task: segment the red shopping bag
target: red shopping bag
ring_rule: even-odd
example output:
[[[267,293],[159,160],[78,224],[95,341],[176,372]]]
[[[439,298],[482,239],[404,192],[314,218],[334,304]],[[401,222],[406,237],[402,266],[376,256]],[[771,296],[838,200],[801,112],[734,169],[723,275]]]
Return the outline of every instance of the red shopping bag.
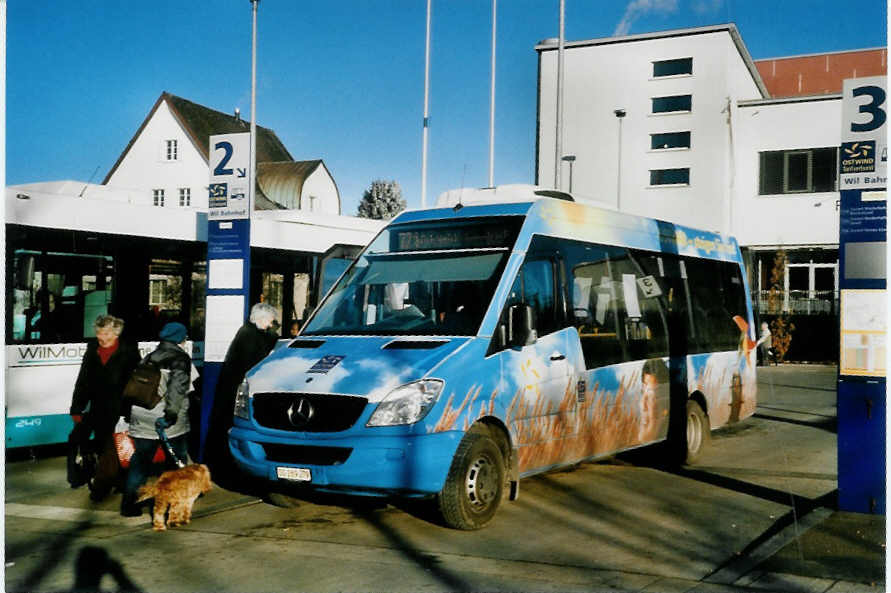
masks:
[[[130,460],[135,450],[135,447],[132,439],[127,431],[114,433],[114,442],[120,464],[122,468],[128,468]]]
[[[130,463],[130,459],[135,451],[135,447],[132,439],[127,431],[117,432],[114,435],[115,446],[120,464],[122,468],[128,468]],[[163,449],[159,444],[152,459],[152,463],[164,463],[166,459]]]

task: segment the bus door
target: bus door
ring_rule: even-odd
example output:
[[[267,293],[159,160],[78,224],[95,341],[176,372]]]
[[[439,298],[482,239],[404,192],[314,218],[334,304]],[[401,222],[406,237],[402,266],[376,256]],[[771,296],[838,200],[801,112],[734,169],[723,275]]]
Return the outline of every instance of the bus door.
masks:
[[[561,323],[565,304],[560,287],[560,266],[557,257],[536,255],[532,250],[519,271],[503,309],[501,326],[505,328],[507,347],[500,352],[503,388],[508,396],[508,420],[517,437],[520,458],[519,467],[521,472],[566,461],[569,452],[564,450],[565,439],[578,431],[575,417],[576,394],[572,377],[572,366],[567,355],[569,346],[567,336],[571,329]],[[535,333],[528,336],[529,327]]]
[[[666,331],[666,319],[659,282],[640,266],[629,250],[619,247],[573,242],[565,244],[570,294],[570,305],[585,369],[583,376],[588,392],[579,413],[586,433],[591,435],[585,445],[586,456],[600,455],[664,438],[667,428],[666,418],[669,401],[668,345]]]

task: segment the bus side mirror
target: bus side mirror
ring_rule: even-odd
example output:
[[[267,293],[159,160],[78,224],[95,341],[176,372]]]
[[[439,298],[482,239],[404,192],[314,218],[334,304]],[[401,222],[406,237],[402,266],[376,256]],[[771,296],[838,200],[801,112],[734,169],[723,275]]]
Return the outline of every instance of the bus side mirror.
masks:
[[[537,341],[537,333],[534,327],[534,319],[532,307],[527,304],[516,304],[509,308],[507,335],[508,344],[512,346],[527,346],[533,344]]]

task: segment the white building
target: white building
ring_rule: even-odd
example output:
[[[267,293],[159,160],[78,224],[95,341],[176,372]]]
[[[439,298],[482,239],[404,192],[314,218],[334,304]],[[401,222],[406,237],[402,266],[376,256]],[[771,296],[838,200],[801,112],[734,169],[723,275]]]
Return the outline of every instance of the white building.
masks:
[[[231,115],[216,111],[165,92],[160,96],[102,183],[138,197],[141,202],[161,207],[190,207],[205,211],[208,206],[208,164],[209,136],[217,134],[245,132],[250,131],[250,122],[243,120],[237,112]],[[272,130],[257,125],[257,180],[256,209],[296,209],[336,215],[341,213],[340,193],[332,176],[321,160],[295,161]]]
[[[759,298],[762,312],[774,256],[781,248],[788,256],[783,282],[785,311],[795,314],[828,313],[833,320],[836,311],[839,214],[838,208],[837,153],[841,140],[841,80],[887,73],[886,49],[879,49],[753,61],[734,24],[564,43],[562,150],[558,158],[556,142],[558,45],[555,39],[539,43],[539,80],[536,184],[548,186],[556,185],[556,162],[561,166],[561,188],[624,211],[736,235],[749,263],[750,287]]]

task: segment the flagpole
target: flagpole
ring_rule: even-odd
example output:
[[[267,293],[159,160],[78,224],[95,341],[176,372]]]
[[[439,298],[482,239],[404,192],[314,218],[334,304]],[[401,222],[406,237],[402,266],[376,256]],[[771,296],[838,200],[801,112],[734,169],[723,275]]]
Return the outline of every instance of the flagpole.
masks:
[[[427,171],[428,136],[429,120],[429,87],[430,53],[431,13],[431,6],[432,0],[427,0],[425,58],[424,110],[423,123],[422,158],[421,202],[422,208],[426,208]]]
[[[258,5],[260,0],[250,0],[252,7],[252,45],[251,68],[251,114],[250,137],[250,178],[251,182],[249,185],[249,216],[255,206],[256,162],[256,124],[257,120],[256,103],[256,56],[257,34],[257,15]]]
[[[489,168],[488,187],[494,187],[494,154],[495,132],[495,92],[496,70],[496,34],[497,12],[497,0],[492,0],[492,28],[491,51],[491,69],[490,114],[489,145]]]
[[[564,28],[565,0],[560,0],[559,5],[559,31],[558,54],[557,79],[556,131],[555,152],[555,190],[562,190],[561,168],[562,148],[562,135],[563,105],[562,101],[563,89],[564,49]]]

